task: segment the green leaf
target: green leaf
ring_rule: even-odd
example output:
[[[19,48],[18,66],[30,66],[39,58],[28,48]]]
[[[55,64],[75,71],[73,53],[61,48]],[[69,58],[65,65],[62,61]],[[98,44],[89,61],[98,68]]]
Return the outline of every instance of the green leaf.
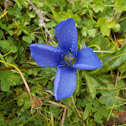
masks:
[[[107,94],[103,94],[100,98],[99,100],[108,107],[112,107],[114,103],[115,99],[114,95],[107,93],[109,94],[105,93]],[[122,101],[117,99],[116,105],[118,105],[122,103]],[[116,95],[115,94],[115,96],[116,96]]]
[[[9,48],[9,41],[5,40],[1,40],[0,43],[0,47],[5,48]]]
[[[100,28],[100,32],[101,31],[103,35],[108,36],[109,36],[110,32],[110,30],[107,24],[106,24],[102,25],[102,27]]]
[[[30,36],[33,41],[35,40],[35,34],[33,33],[32,32]]]
[[[29,109],[31,106],[31,102],[29,101],[25,101],[24,107],[25,109]]]
[[[8,30],[8,32],[10,35],[11,37],[13,34],[13,30]]]
[[[26,42],[30,44],[32,43],[32,38],[29,36],[23,36],[22,39]]]
[[[93,98],[93,100],[96,95],[96,91],[94,82],[91,76],[86,73],[85,76],[85,77],[89,91],[92,98]]]
[[[1,90],[6,92],[7,91],[10,89],[10,85],[9,81],[5,78],[1,80]]]
[[[90,44],[90,47],[92,47],[92,45],[97,45],[93,47],[95,47],[100,50],[107,50],[105,51],[109,50],[107,51],[113,51],[113,53],[116,49],[116,47],[114,43],[110,42],[110,40],[106,37],[104,37],[103,35],[99,35],[96,37],[92,40],[91,40],[89,44]],[[98,53],[97,52],[97,54],[98,54]]]
[[[119,32],[120,30],[120,24],[118,23],[114,25],[113,30],[115,32]]]
[[[115,68],[120,65],[126,61],[126,44],[122,47],[121,48],[115,55],[110,63],[109,69],[111,69]]]
[[[107,19],[102,17],[98,19],[97,24],[99,27],[103,25],[104,23],[105,25],[106,20]]]
[[[14,15],[15,11],[14,8],[8,8],[8,14],[10,15]]]
[[[115,4],[115,8],[113,8],[117,11],[115,12],[119,12],[126,11],[126,1],[124,0],[118,0]]]
[[[21,14],[22,16],[21,12],[21,8],[19,8],[17,7],[15,11],[16,12],[15,15],[16,18],[21,18]]]
[[[44,41],[41,37],[38,41],[38,44],[44,44]]]
[[[118,67],[118,70],[121,72],[119,73],[123,73],[121,74],[125,73],[126,67],[126,62],[122,64]]]
[[[20,77],[16,74],[12,74],[7,78],[11,86],[14,86],[18,84],[20,80]]]
[[[97,108],[99,104],[99,101],[95,99],[92,101],[92,105]]]
[[[10,46],[10,49],[12,53],[16,53],[18,50],[18,49],[15,45],[11,45],[13,46]]]
[[[35,18],[36,15],[34,11],[31,12],[27,11],[27,15],[28,14],[30,18]]]
[[[5,71],[0,71],[0,80],[4,79],[2,78],[7,78],[9,75],[10,77],[11,71],[7,70]]]
[[[119,90],[115,89],[117,90],[102,90],[101,92],[102,96],[99,98],[100,102],[101,102],[107,106],[108,107],[112,107],[114,105],[118,105],[123,103],[123,101],[119,99],[116,99],[115,95],[116,97],[118,95],[120,90],[118,89]],[[112,84],[108,84],[107,87],[108,88],[114,88],[116,87]],[[116,102],[115,103],[115,101],[116,101]]]
[[[108,21],[106,22],[108,26],[108,28],[113,28],[115,24],[115,21]]]
[[[112,60],[110,65],[109,68],[110,69],[116,68],[117,67],[126,61],[126,53],[122,54],[116,56],[120,56],[119,57]]]
[[[83,116],[85,120],[89,115],[89,113],[90,113],[92,108],[92,104],[90,103],[89,102],[86,106],[84,113],[84,116]]]
[[[104,3],[101,2],[103,1],[97,0],[98,1],[95,0],[96,4],[93,6],[93,10],[97,13],[100,11],[101,12],[103,12],[104,8],[105,8]]]
[[[113,26],[114,22],[106,22],[106,18],[102,18],[104,17],[100,18],[99,18],[97,22],[97,26],[100,27],[100,30],[102,33],[103,34],[106,36],[109,36],[110,32],[110,28]]]
[[[24,30],[23,28],[22,30],[26,35],[30,35],[30,32],[27,26]]]
[[[49,21],[51,22],[46,23],[46,27],[49,27],[47,28],[51,27],[55,27],[57,23],[53,21]]]
[[[7,25],[3,24],[0,22],[0,27],[5,30],[7,31],[8,29]]]
[[[26,92],[24,92],[22,98],[26,100],[24,101],[29,101],[29,94]]]
[[[37,7],[41,8],[42,6],[43,8],[43,2],[40,1],[42,0],[33,0],[32,2],[37,5]]]
[[[102,118],[102,115],[98,112],[97,111],[94,115],[94,118],[96,122],[100,122]]]
[[[126,32],[126,20],[125,20],[120,23],[121,27],[121,31],[124,32]]]
[[[21,107],[24,103],[24,99],[21,98],[20,97],[17,101],[18,106]]]
[[[83,35],[84,37],[87,36],[87,31],[86,27],[83,27],[81,30],[82,37]]]
[[[19,0],[16,0],[16,3],[21,10],[22,6]]]
[[[95,76],[94,78],[95,86],[98,88],[106,88],[108,84],[113,84],[113,81],[110,75],[103,74],[101,75],[97,76],[99,77]],[[95,81],[96,81],[96,82],[95,83]]]
[[[5,58],[6,62],[11,63],[13,61],[13,57],[12,56],[8,56],[6,57]],[[13,74],[13,73],[12,72],[12,74]],[[11,74],[10,73],[10,75],[11,75]]]
[[[0,40],[3,36],[4,35],[2,30],[0,30]]]
[[[110,110],[105,107],[107,106],[102,105],[104,106],[100,106],[98,109],[98,111],[103,117],[107,118]]]
[[[81,6],[80,1],[74,1],[74,10],[73,11],[75,12],[82,9],[82,4]]]
[[[0,71],[0,79],[2,84],[2,80],[4,83],[6,82],[6,84],[5,85],[2,85],[3,86],[3,88],[5,87],[6,88],[5,86],[6,86],[7,82],[9,87],[7,87],[7,89],[10,88],[10,86],[14,86],[17,85],[19,82],[20,81],[20,77],[18,75],[12,72],[13,72],[8,70],[7,71],[3,71],[2,72]],[[7,58],[8,63],[10,61],[8,61],[9,59]],[[12,58],[12,57],[10,56]],[[4,80],[4,81],[3,80]],[[6,81],[5,81],[6,80]]]
[[[15,25],[11,24],[9,26],[8,24],[8,29],[11,29],[15,27],[13,26]]]
[[[88,31],[88,35],[93,38],[96,36],[97,32],[97,30],[95,29],[89,29]]]
[[[21,87],[16,89],[18,94],[22,94],[23,93],[23,89]]]
[[[51,35],[55,35],[56,33],[55,34],[55,29],[51,29],[50,32]]]

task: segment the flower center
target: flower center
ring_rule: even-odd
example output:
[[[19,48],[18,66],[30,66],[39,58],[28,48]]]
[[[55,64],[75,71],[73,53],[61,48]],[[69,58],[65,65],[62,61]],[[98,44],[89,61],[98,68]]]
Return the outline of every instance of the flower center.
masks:
[[[65,63],[69,66],[73,65],[76,61],[76,60],[75,56],[71,53],[69,52],[68,51],[64,57]]]

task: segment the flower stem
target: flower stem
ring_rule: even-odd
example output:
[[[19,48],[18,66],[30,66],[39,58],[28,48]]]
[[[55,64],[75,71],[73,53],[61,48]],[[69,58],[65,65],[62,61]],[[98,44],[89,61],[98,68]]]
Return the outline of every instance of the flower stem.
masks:
[[[0,61],[2,63],[8,65],[15,68],[19,73],[20,74],[23,81],[28,92],[31,98],[32,98],[31,90],[30,89],[28,85],[26,80],[25,80],[24,76],[21,71],[18,67],[12,64],[5,62],[1,60]]]

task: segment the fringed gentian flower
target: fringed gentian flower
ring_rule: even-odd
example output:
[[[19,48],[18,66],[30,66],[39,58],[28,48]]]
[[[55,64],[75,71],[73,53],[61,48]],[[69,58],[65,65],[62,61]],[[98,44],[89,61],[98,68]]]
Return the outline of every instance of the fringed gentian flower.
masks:
[[[48,45],[40,44],[31,44],[30,47],[31,52],[32,56],[37,63],[39,65],[42,67],[54,67],[58,66],[55,77],[54,82],[54,94],[55,98],[57,101],[63,99],[64,99],[72,95],[74,92],[76,88],[76,73],[77,69],[84,70],[92,70],[97,69],[102,67],[102,63],[95,53],[93,51],[91,48],[87,47],[77,51],[77,45],[78,41],[77,28],[76,30],[74,19],[73,21],[72,17],[61,22],[57,25],[55,29],[56,33],[57,40],[59,44],[59,48]]]

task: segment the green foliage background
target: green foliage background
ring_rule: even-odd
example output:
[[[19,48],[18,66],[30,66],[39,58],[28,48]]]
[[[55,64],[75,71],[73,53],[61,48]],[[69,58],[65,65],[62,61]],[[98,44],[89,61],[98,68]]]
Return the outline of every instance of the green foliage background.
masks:
[[[29,45],[33,43],[47,44],[54,46],[58,46],[55,36],[55,27],[58,23],[67,18],[74,18],[78,32],[78,48],[82,48],[86,45],[92,48],[103,62],[103,68],[92,71],[85,71],[77,70],[77,87],[73,97],[75,103],[74,107],[73,101],[71,97],[57,102],[68,107],[65,117],[64,126],[80,126],[85,124],[87,126],[104,126],[111,117],[118,118],[118,115],[115,116],[113,111],[125,111],[126,88],[125,90],[126,82],[126,0],[42,0],[1,0],[0,3],[0,60],[25,68],[35,65],[34,59],[30,56]],[[42,105],[40,109],[44,116],[53,120],[52,122],[47,120],[34,110],[36,121],[31,114],[31,104],[29,95],[18,72],[15,70],[1,70],[9,66],[0,62],[0,125],[3,126],[24,126],[44,126],[51,125],[60,126],[63,116],[64,108],[60,106],[46,105]],[[53,84],[56,68],[34,68],[29,69],[21,69],[28,83],[33,95],[39,97],[50,94],[36,84],[39,84],[53,92]],[[47,100],[50,100],[56,103],[55,98],[52,96],[42,101],[44,103],[48,103]],[[120,121],[120,125],[126,123]],[[76,111],[75,106],[79,111]],[[84,123],[81,121],[84,120]]]

